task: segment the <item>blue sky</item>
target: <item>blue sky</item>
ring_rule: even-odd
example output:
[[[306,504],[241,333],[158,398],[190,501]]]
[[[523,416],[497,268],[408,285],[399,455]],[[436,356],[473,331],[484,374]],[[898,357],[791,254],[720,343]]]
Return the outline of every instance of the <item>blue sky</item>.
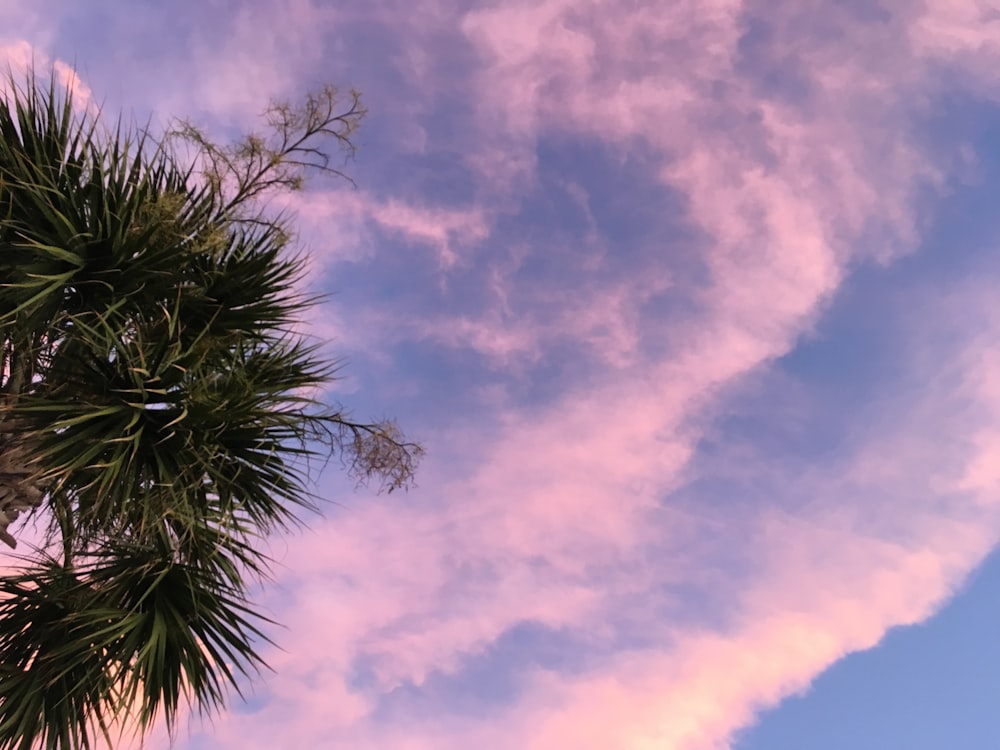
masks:
[[[193,718],[174,748],[241,748],[685,750],[989,747],[1000,743],[994,696],[1000,694],[1000,566],[992,552],[1000,539],[1000,316],[997,312],[1000,167],[1000,17],[976,0],[784,1],[458,0],[339,2],[284,0],[77,3],[41,0],[27,8],[0,4],[0,53],[15,70],[32,60],[75,84],[78,97],[158,127],[184,116],[222,139],[254,128],[269,99],[294,98],[321,82],[361,89],[369,111],[347,170],[357,185],[323,179],[279,202],[296,216],[314,290],[331,295],[305,324],[346,366],[327,396],[369,417],[395,416],[429,451],[414,491],[386,496],[356,490],[331,466],[316,482],[329,507],[305,532],[272,542],[280,565],[260,601],[283,626],[264,655],[274,668],[210,725]],[[146,747],[169,746],[157,733]]]

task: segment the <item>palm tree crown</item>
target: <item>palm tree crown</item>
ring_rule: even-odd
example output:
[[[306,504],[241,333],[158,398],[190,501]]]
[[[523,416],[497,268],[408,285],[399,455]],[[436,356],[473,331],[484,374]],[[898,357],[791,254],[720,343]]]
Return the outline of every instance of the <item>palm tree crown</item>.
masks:
[[[260,198],[274,189],[296,188],[308,168],[333,171],[318,144],[325,137],[345,147],[363,111],[354,91],[341,111],[337,92],[326,88],[297,107],[277,104],[267,111],[270,137],[251,136],[232,146],[218,146],[183,122],[160,143],[121,124],[106,130],[98,117],[79,112],[70,93],[30,75],[23,85],[11,78],[0,118],[0,539],[13,548],[19,515],[39,519],[44,537],[0,581],[0,748],[88,748],[132,718],[143,733],[162,711],[171,730],[184,701],[203,711],[218,708],[239,676],[262,666],[253,644],[265,636],[247,597],[248,585],[268,570],[260,541],[311,506],[306,461],[326,442],[361,477],[376,476],[391,490],[409,482],[420,448],[405,441],[392,423],[360,424],[311,396],[332,377],[332,365],[293,328],[314,301],[296,292],[302,258],[293,253],[285,220],[266,213]]]

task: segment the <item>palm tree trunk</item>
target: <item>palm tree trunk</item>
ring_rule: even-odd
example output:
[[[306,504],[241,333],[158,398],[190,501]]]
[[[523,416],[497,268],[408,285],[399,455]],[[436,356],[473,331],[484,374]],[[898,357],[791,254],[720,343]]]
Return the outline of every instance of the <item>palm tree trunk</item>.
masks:
[[[30,465],[30,454],[24,443],[24,426],[10,416],[10,412],[22,392],[30,386],[34,368],[32,358],[33,348],[24,342],[12,343],[9,338],[5,343],[2,400],[0,411],[0,540],[12,548],[16,548],[16,540],[8,530],[9,526],[19,518],[22,512],[33,510],[41,505],[45,492],[38,479],[38,468]]]
[[[0,540],[12,548],[16,548],[16,539],[8,532],[8,527],[17,520],[22,512],[33,510],[41,505],[44,497],[44,490],[39,481],[37,468],[30,465],[29,456],[20,438],[20,431],[15,421],[5,418],[0,421]]]

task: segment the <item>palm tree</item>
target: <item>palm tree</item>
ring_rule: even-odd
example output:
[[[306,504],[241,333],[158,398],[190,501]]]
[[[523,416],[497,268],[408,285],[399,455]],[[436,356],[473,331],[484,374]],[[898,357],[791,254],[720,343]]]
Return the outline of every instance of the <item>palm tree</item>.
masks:
[[[297,107],[279,103],[266,111],[270,136],[250,136],[231,146],[216,145],[183,122],[157,143],[143,130],[103,126],[101,118],[75,107],[72,93],[30,74],[22,84],[11,75],[0,121],[0,539],[14,548],[18,516],[34,519],[40,537],[0,580],[0,750],[89,748],[131,725],[140,736],[162,715],[172,733],[183,704],[203,713],[217,710],[241,677],[264,666],[258,652],[264,620],[248,600],[248,587],[268,572],[263,537],[292,523],[313,504],[308,487],[310,457],[338,450],[356,476],[377,478],[390,490],[408,483],[421,449],[404,440],[392,422],[362,424],[315,399],[334,367],[293,328],[315,301],[295,291],[303,264],[291,247],[286,219],[268,212],[263,200],[273,190],[298,187],[308,169],[333,172],[322,139],[346,148],[363,110],[354,91],[343,107],[336,91],[324,88]]]

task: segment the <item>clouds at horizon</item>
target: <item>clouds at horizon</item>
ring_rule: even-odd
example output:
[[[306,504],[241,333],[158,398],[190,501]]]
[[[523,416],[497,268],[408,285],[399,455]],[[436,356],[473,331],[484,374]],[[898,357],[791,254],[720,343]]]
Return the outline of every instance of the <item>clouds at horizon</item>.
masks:
[[[87,86],[143,111],[208,118],[219,134],[244,126],[269,96],[292,96],[321,76],[363,89],[370,110],[358,158],[346,167],[360,188],[322,182],[284,202],[297,212],[319,290],[335,292],[312,329],[350,357],[349,377],[333,395],[364,409],[396,414],[429,448],[418,490],[401,499],[345,495],[346,485],[331,472],[320,487],[343,504],[287,545],[265,602],[285,629],[251,700],[174,747],[467,748],[730,748],[736,732],[847,653],[875,646],[889,628],[921,621],[942,605],[1000,538],[1000,358],[1000,321],[989,305],[998,270],[984,246],[968,275],[900,271],[914,258],[948,252],[929,244],[939,210],[985,157],[973,131],[941,137],[941,106],[956,99],[997,109],[1000,24],[975,2],[789,3],[679,0],[668,5],[603,2],[423,2],[419,14],[387,0],[351,10],[307,2],[177,5],[159,43],[141,57],[129,29],[147,29],[159,12],[95,4],[94,38],[86,39],[74,9],[8,22],[0,50],[11,60],[75,60]],[[856,278],[879,276],[867,295],[854,293]]]

